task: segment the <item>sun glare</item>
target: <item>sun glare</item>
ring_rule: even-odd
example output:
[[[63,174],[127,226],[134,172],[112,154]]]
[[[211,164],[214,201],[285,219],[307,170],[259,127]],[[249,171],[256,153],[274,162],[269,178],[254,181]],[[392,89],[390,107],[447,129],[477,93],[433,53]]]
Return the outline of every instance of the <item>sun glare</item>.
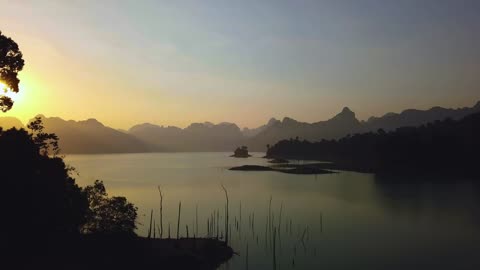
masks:
[[[1,96],[5,96],[9,97],[15,102],[19,100],[19,93],[15,93],[11,91],[9,91],[9,88],[2,82],[0,82],[0,94]]]
[[[7,89],[6,85],[2,82],[0,82],[0,90],[3,92],[5,92]]]

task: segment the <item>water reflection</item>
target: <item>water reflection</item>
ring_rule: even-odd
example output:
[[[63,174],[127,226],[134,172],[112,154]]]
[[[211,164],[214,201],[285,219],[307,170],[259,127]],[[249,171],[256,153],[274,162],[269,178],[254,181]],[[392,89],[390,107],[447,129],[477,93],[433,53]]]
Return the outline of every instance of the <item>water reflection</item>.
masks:
[[[480,213],[477,208],[480,204],[480,182],[473,179],[457,178],[457,179],[435,176],[383,176],[375,175],[375,187],[380,205],[388,208],[386,212],[392,212],[396,215],[406,215],[411,218],[420,219],[431,218],[429,219],[451,223],[462,223],[467,222],[474,226],[480,226]]]
[[[176,235],[178,207],[180,200],[182,204],[180,235],[186,236],[185,225],[195,229],[199,236],[211,235],[225,237],[225,198],[221,185],[227,187],[230,201],[229,213],[229,241],[238,254],[222,269],[258,269],[273,269],[274,265],[279,269],[360,269],[364,268],[383,269],[425,268],[448,269],[467,269],[473,266],[479,266],[476,253],[480,240],[479,218],[476,210],[480,205],[479,187],[473,181],[416,181],[409,176],[408,180],[350,172],[317,176],[309,175],[292,175],[273,172],[229,172],[227,168],[246,164],[265,165],[267,160],[260,158],[263,153],[254,153],[254,158],[242,159],[228,158],[229,153],[176,153],[165,154],[102,155],[98,156],[69,156],[66,160],[80,171],[79,183],[83,185],[90,184],[95,179],[103,179],[112,195],[125,195],[140,208],[139,234],[146,235],[148,226],[144,226],[153,208],[154,216],[158,216],[159,194],[156,186],[161,185],[164,193],[163,208],[164,228],[171,226],[171,235]]]

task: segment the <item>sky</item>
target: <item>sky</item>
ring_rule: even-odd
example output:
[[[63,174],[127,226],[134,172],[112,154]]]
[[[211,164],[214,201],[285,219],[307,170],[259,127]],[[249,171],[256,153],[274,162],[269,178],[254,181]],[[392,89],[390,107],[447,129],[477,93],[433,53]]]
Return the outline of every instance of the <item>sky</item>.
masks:
[[[0,31],[15,40],[24,54],[25,68],[20,74],[20,93],[14,97],[16,102],[12,110],[2,116],[16,116],[24,122],[39,114],[77,120],[94,118],[109,126],[126,129],[136,124],[146,122],[184,127],[193,122],[233,122],[242,127],[255,127],[265,123],[272,117],[281,119],[286,116],[305,122],[313,122],[329,119],[347,106],[361,119],[410,108],[427,109],[434,106],[453,107],[473,106],[480,98],[480,0],[410,0],[254,1],[190,1],[52,0],[46,1],[0,0]]]

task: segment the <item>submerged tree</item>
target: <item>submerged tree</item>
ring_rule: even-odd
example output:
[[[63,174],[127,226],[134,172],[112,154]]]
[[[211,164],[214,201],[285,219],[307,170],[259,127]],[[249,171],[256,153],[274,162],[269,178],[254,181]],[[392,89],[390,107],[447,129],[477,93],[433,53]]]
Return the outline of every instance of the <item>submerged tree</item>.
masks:
[[[18,94],[19,88],[19,83],[20,81],[17,76],[19,72],[23,69],[24,63],[22,52],[19,49],[18,45],[15,41],[10,38],[3,35],[0,30],[0,82],[4,83],[7,89],[0,89],[5,92],[10,91]],[[0,110],[5,112],[11,109],[13,105],[13,100],[9,97],[5,95],[0,94]]]

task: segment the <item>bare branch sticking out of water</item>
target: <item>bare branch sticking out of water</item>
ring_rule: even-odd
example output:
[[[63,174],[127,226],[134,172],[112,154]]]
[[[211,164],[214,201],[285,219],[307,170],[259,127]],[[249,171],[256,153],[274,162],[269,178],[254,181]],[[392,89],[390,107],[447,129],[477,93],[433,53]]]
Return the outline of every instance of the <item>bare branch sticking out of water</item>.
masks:
[[[159,184],[158,188],[160,199],[160,214],[159,212],[160,218],[160,238],[163,238],[163,194],[160,186]]]
[[[222,189],[224,190],[226,199],[226,208],[225,215],[226,213],[225,224],[225,236],[226,234],[225,240],[225,242],[228,246],[229,235],[228,231],[229,229],[228,225],[229,219],[229,201],[228,192],[226,188],[225,188],[223,184],[222,185]]]

